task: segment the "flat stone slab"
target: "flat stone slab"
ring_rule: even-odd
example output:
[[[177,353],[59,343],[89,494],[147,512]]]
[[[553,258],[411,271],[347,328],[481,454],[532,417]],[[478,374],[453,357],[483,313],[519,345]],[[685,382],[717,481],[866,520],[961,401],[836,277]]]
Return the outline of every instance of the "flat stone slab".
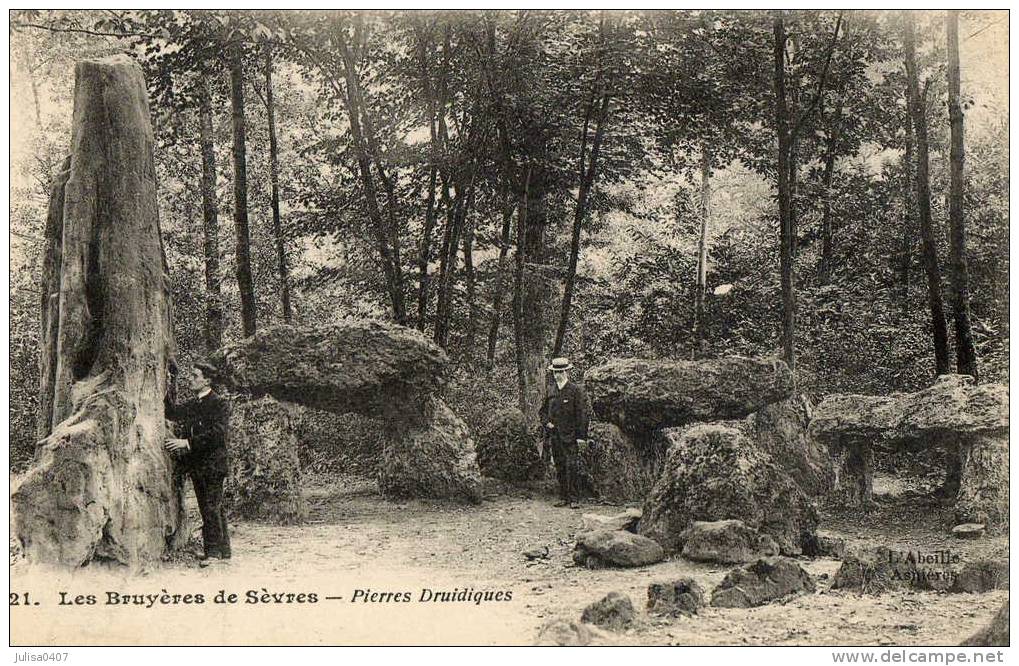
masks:
[[[630,432],[649,433],[655,429],[686,425],[693,423],[742,418],[771,403],[787,399],[793,394],[793,379],[788,367],[777,359],[728,357],[701,361],[650,360],[644,359],[616,359],[591,369],[585,375],[584,382],[597,417]]]
[[[260,329],[252,336],[225,346],[213,354],[209,360],[217,367],[220,381],[232,390],[257,395],[271,394],[278,399],[329,412],[344,413],[353,412],[386,419],[396,410],[410,409],[421,396],[429,396],[446,383],[448,359],[443,350],[415,329],[376,321],[353,321],[319,326],[296,326],[280,324]]]
[[[952,528],[952,536],[961,539],[978,539],[983,537],[986,532],[986,525],[975,523],[963,523]]]
[[[1008,387],[1000,384],[974,384],[971,377],[960,375],[944,375],[930,387],[914,393],[896,393],[886,396],[873,396],[850,394],[830,395],[815,407],[809,429],[812,436],[831,443],[849,440],[859,440],[891,447],[908,446],[924,446],[950,439],[953,443],[961,435],[984,435],[1007,434],[1009,425],[1008,408]]]

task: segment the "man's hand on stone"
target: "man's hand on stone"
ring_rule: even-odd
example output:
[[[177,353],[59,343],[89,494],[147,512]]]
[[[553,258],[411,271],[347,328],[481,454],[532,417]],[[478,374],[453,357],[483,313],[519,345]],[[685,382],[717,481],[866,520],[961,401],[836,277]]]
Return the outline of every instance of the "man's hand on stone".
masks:
[[[549,430],[553,430],[555,427],[553,423],[551,422],[549,422],[545,424],[545,428]]]
[[[184,451],[190,448],[188,440],[184,439],[167,439],[164,444],[164,448],[168,451],[172,453]]]

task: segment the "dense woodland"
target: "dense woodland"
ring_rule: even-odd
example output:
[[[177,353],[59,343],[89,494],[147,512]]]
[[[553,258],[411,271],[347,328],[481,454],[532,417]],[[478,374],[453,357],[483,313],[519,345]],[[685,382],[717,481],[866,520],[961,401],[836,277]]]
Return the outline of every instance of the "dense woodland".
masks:
[[[703,358],[722,355],[770,355],[786,359],[806,393],[915,391],[948,371],[1008,381],[1008,127],[1007,12],[613,12],[591,11],[412,12],[237,12],[105,10],[12,12],[11,371],[11,448],[15,467],[31,457],[35,436],[42,236],[50,184],[68,150],[75,61],[118,52],[133,54],[146,70],[154,126],[161,227],[171,276],[177,343],[184,363],[271,323],[380,318],[419,328],[446,349],[458,367],[449,402],[475,428],[497,406],[516,405],[533,415],[543,390],[548,356],[567,354],[581,370],[612,357]]]

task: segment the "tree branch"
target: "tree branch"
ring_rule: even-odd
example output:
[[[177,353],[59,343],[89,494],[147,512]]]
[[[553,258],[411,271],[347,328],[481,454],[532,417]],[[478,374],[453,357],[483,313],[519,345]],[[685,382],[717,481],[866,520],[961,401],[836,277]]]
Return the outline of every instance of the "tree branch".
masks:
[[[839,11],[831,42],[827,50],[825,62],[823,70],[818,82],[816,93],[811,103],[795,123],[790,134],[790,138],[794,139],[806,120],[814,111],[822,98],[835,46],[841,29],[843,17],[843,12]]]

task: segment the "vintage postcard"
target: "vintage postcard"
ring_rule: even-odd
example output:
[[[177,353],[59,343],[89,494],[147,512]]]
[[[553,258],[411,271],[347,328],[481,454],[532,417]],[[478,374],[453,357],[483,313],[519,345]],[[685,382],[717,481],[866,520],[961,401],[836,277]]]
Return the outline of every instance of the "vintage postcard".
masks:
[[[1001,661],[1009,639],[1009,19],[1008,10],[385,10],[23,9],[10,11],[10,643],[17,661],[60,661],[58,646],[828,646],[835,661]]]

